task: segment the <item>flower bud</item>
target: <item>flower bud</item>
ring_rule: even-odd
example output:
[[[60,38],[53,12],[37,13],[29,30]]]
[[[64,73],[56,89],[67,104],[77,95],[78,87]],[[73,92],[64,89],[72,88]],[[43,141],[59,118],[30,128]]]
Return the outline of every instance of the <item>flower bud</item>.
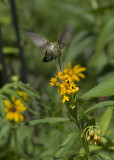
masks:
[[[87,141],[90,141],[91,139],[89,135],[87,138]]]
[[[96,141],[98,140],[98,136],[96,134],[94,137],[95,142]]]
[[[82,139],[84,137],[82,133],[81,136]]]
[[[100,142],[101,138],[99,137],[98,136],[97,141]]]
[[[70,94],[71,94],[71,90],[68,90],[67,93]]]
[[[98,130],[98,131],[99,136],[102,132],[101,130]]]
[[[89,134],[90,136],[94,136],[94,131],[92,130],[90,130]]]

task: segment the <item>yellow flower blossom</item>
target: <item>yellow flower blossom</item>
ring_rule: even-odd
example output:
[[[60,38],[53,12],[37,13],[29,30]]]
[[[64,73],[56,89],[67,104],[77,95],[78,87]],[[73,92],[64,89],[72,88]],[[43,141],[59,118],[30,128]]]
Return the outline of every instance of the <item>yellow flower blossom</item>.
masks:
[[[62,100],[64,104],[65,101],[69,101],[69,97],[65,95],[63,96],[63,100]]]
[[[11,100],[11,102],[10,102],[6,100],[4,100],[4,102],[6,106],[5,111],[7,114],[6,115],[6,119],[8,119],[16,122],[17,123],[20,121],[24,121],[24,117],[20,112],[27,110],[26,109],[26,108],[23,104],[19,99],[17,99],[13,96]]]
[[[78,86],[76,82],[79,82],[80,80],[80,78],[85,78],[85,75],[82,73],[80,72],[86,71],[86,68],[84,67],[79,66],[81,65],[77,65],[73,67],[72,66],[70,62],[68,65],[69,66],[66,66],[64,70],[57,73],[59,74],[55,76],[57,77],[55,78],[51,78],[50,82],[51,81],[50,85],[52,86],[55,85],[58,87],[58,92],[60,92],[62,99],[63,103],[66,103],[64,102],[70,101],[71,94],[76,94],[79,90]]]
[[[50,85],[52,86],[55,85],[56,81],[57,83],[57,79],[55,78],[51,78],[51,80],[49,81],[51,81]]]
[[[70,90],[71,89],[67,90],[67,94],[71,94],[73,92]]]
[[[16,91],[16,93],[25,101],[29,100],[28,99],[28,95],[24,92],[20,90]]]
[[[60,86],[60,82],[56,82],[56,84],[55,85],[59,87]]]
[[[65,74],[68,73],[68,69],[64,69],[64,72]]]
[[[63,74],[62,70],[61,72],[58,72],[58,77],[62,76]]]

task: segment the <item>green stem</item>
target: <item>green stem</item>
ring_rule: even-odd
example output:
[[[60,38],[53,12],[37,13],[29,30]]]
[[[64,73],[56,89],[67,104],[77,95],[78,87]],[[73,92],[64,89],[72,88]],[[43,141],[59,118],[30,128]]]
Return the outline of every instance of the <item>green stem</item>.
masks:
[[[82,139],[85,151],[86,156],[87,158],[87,160],[90,160],[89,151],[88,143],[87,143],[85,135],[84,136]],[[81,133],[82,131],[82,130],[80,126],[79,120],[78,120],[77,116],[75,117],[76,123],[77,125],[79,130],[80,130]]]
[[[15,153],[15,159],[18,160],[18,154],[17,141],[17,131],[15,127],[14,129],[14,133],[13,131],[14,135],[15,147],[14,151]]]
[[[77,126],[81,134],[82,132],[81,125],[78,118],[77,113],[77,108],[78,104],[75,96],[75,101],[76,105],[74,104],[75,105],[70,105],[70,108],[68,105],[67,107],[69,111],[74,118],[75,120],[74,119],[76,126],[77,124]],[[83,138],[82,137],[83,145],[85,150],[85,154],[87,158],[87,160],[90,160],[89,151],[88,143],[87,142],[85,134]]]

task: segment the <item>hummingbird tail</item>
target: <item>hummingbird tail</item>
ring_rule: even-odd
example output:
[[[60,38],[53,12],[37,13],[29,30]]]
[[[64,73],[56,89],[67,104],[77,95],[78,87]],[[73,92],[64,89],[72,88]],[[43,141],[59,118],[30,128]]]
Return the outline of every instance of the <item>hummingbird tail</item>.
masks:
[[[46,63],[44,62],[49,62],[53,60],[53,57],[52,57],[49,59],[48,60],[46,56],[45,56],[42,61],[42,62]]]

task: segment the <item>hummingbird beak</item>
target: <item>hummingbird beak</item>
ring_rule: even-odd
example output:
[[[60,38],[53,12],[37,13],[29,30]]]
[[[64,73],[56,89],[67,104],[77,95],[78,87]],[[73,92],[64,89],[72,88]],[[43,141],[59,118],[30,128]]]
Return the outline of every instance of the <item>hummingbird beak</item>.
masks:
[[[61,72],[61,68],[60,57],[56,58],[58,59],[58,62],[60,70]]]

